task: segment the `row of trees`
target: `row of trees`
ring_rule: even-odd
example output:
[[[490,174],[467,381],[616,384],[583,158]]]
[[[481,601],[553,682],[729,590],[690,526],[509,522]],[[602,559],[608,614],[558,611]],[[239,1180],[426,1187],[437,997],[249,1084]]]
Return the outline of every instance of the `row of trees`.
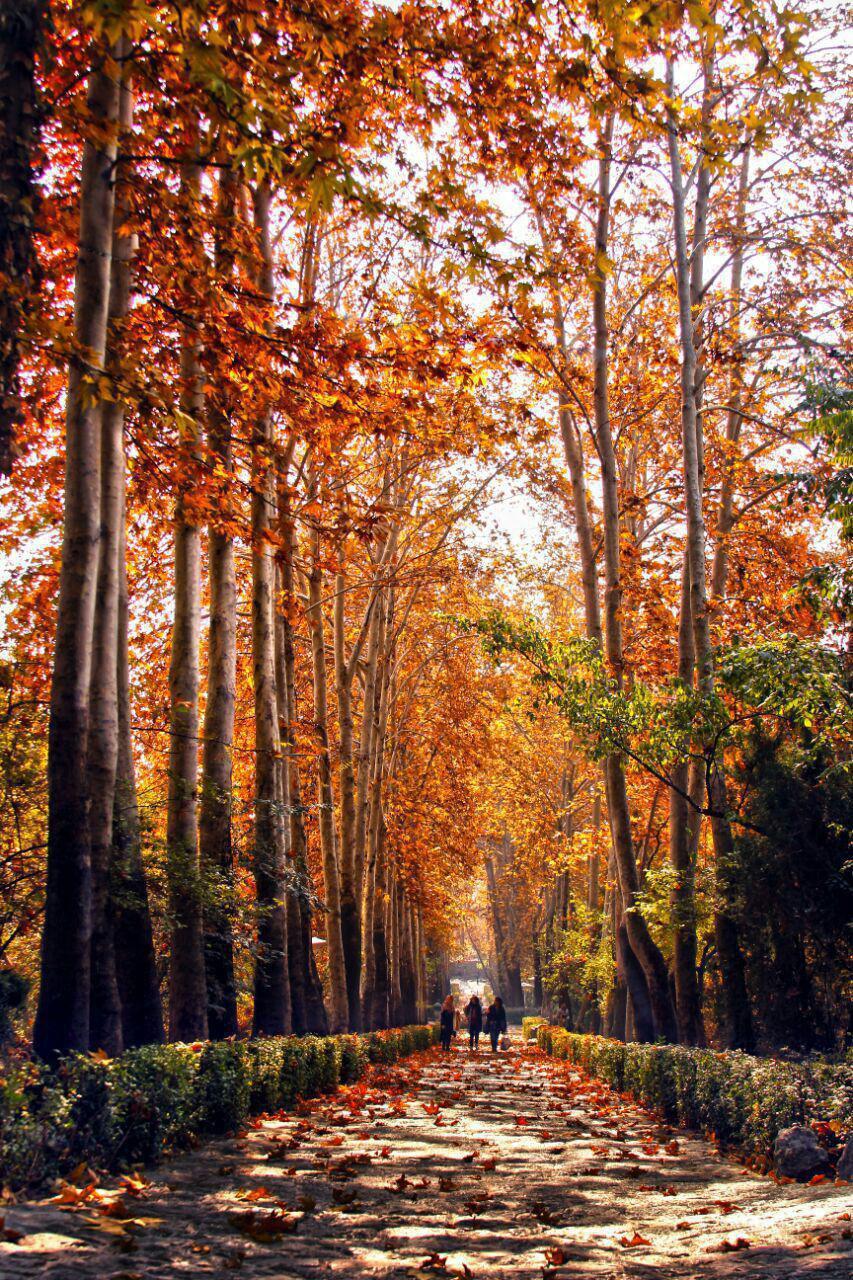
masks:
[[[693,11],[690,44],[668,26],[669,15],[652,7],[628,30],[611,14],[613,42],[602,48],[555,22],[545,49],[520,37],[510,56],[525,87],[502,130],[474,125],[471,179],[485,170],[514,194],[511,222],[499,203],[470,209],[496,252],[489,277],[516,327],[523,358],[556,400],[576,555],[570,598],[555,599],[552,557],[546,572],[546,605],[532,626],[524,597],[480,626],[489,648],[505,662],[515,654],[578,737],[568,754],[540,722],[536,750],[553,764],[537,804],[488,789],[504,869],[500,885],[489,873],[497,967],[508,973],[524,955],[551,967],[551,990],[568,1015],[622,1037],[704,1043],[710,1027],[719,1043],[750,1049],[761,1039],[786,1043],[834,1040],[850,984],[845,927],[836,919],[831,932],[832,978],[808,921],[818,908],[816,893],[784,908],[798,919],[788,940],[764,937],[753,913],[776,910],[751,881],[762,863],[786,862],[750,763],[770,743],[785,768],[811,776],[798,795],[812,808],[813,836],[798,847],[800,886],[813,859],[849,914],[851,889],[844,859],[845,783],[817,783],[828,766],[848,777],[850,730],[844,603],[839,591],[808,597],[820,556],[797,492],[798,445],[812,429],[824,480],[832,470],[832,429],[815,429],[808,380],[844,387],[849,374],[842,349],[845,216],[835,201],[841,176],[823,145],[843,116],[831,20],[806,32],[806,15],[786,14],[780,27],[759,9],[711,5]],[[783,1029],[766,1014],[774,959],[792,1013]],[[587,115],[568,111],[572,93],[602,77],[619,84],[616,94],[601,90]],[[825,784],[836,798],[836,828],[826,812]],[[551,85],[571,85],[558,108]],[[601,847],[601,802],[610,828]],[[846,491],[842,472],[825,492]],[[767,643],[787,631],[789,644]]]
[[[845,754],[840,677],[830,658],[810,700],[794,658],[839,636],[838,602],[803,584],[822,559],[823,527],[815,504],[828,460],[802,444],[804,374],[842,381],[844,156],[829,146],[845,113],[833,16],[745,4],[538,7],[222,3],[99,7],[27,25],[41,106],[41,139],[0,158],[24,209],[35,165],[44,191],[34,228],[43,284],[34,306],[26,222],[2,268],[15,282],[3,392],[18,430],[4,544],[8,577],[3,874],[12,904],[1,941],[9,957],[33,970],[32,939],[44,908],[35,1046],[41,1054],[177,1038],[380,1026],[414,1017],[427,996],[427,956],[446,953],[472,876],[491,912],[500,982],[514,1003],[529,960],[541,986],[578,995],[589,1023],[619,1035],[751,1046],[755,1000],[743,936],[742,830],[755,830],[736,780],[746,758],[741,721],[815,735]],[[511,512],[492,525],[489,504],[510,485],[535,504],[542,532],[508,540]],[[4,58],[27,34],[4,26]],[[15,94],[24,112],[34,87],[25,74]]]

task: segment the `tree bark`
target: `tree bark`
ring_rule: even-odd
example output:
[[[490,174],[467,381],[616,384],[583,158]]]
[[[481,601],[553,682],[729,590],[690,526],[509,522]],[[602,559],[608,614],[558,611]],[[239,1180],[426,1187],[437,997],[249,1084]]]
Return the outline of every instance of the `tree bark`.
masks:
[[[275,662],[274,601],[274,564],[270,540],[275,501],[274,446],[272,414],[267,410],[256,425],[252,442],[252,637],[255,737],[255,785],[254,864],[258,918],[253,1030],[255,1035],[284,1035],[291,1030],[289,974],[288,966],[284,836],[279,785],[280,744]],[[260,293],[272,304],[274,293],[274,273],[270,235],[271,190],[265,181],[254,190],[255,219],[261,246]]]
[[[87,771],[90,800],[90,827],[92,874],[92,904],[90,1046],[114,1057],[123,1051],[122,1014],[116,966],[113,896],[113,827],[118,756],[118,659],[120,570],[119,557],[125,507],[124,406],[117,389],[100,410],[100,518],[97,583],[94,614]],[[132,240],[120,223],[127,211],[125,163],[117,150],[107,344],[104,365],[115,383],[120,375],[120,362],[116,355],[117,329],[129,309]],[[122,37],[115,51],[120,65],[119,106],[120,147],[132,123],[133,99],[126,66],[127,41]]]
[[[196,322],[191,317],[186,324],[181,355],[181,470],[174,522],[175,602],[169,677],[170,735],[167,828],[167,870],[169,886],[170,940],[169,994],[169,1039],[193,1042],[207,1037],[207,1009],[201,893],[198,854],[198,715],[201,584],[200,529],[187,501],[199,463],[198,448],[204,397]],[[181,176],[188,236],[194,232],[195,214],[199,198],[200,174],[196,163],[186,163]]]
[[[335,597],[333,615],[335,677],[338,712],[339,756],[341,928],[349,1012],[349,1029],[357,1033],[361,1028],[360,986],[362,961],[361,948],[361,924],[356,876],[355,842],[356,838],[356,782],[354,765],[352,691],[353,672],[346,658],[345,613],[346,580],[342,571],[337,573],[335,583]]]
[[[208,533],[208,573],[209,593],[208,662],[202,753],[202,768],[199,813],[199,853],[203,892],[204,942],[208,1029],[210,1039],[221,1039],[238,1034],[233,948],[234,882],[232,831],[232,756],[236,695],[236,627],[237,593],[233,538],[227,527],[229,495],[224,491],[225,523],[211,524]],[[223,384],[209,390],[206,399],[207,440],[210,457],[217,472],[229,478],[233,473],[230,413],[231,403]],[[227,244],[228,223],[233,217],[236,193],[236,174],[227,166],[221,173],[218,201],[218,223],[214,246],[214,265],[218,278],[226,283],[232,274],[233,254]]]
[[[365,925],[370,927],[370,944],[366,969],[365,1000],[365,1026],[374,1029],[387,1026],[389,1014],[389,980],[386,924],[388,901],[385,849],[385,821],[383,809],[383,783],[385,767],[385,742],[391,697],[393,653],[394,587],[389,587],[383,628],[384,640],[374,708],[373,753],[370,788],[370,821],[368,841],[369,904],[366,900]]]
[[[671,899],[672,920],[674,925],[673,969],[679,1041],[686,1045],[704,1044],[704,1030],[698,984],[695,894],[695,861],[697,840],[693,840],[693,828],[698,838],[700,816],[687,797],[697,789],[691,785],[692,774],[689,760],[677,761],[672,770],[669,797],[669,855],[675,878]],[[687,688],[691,687],[693,680],[693,649],[689,591],[689,564],[686,554],[683,562],[678,644],[678,677]]]
[[[716,771],[711,783],[713,797],[711,808],[715,815],[711,821],[717,877],[717,893],[721,904],[715,912],[714,933],[720,970],[724,977],[724,1012],[726,1043],[748,1051],[754,1047],[754,1031],[746,984],[745,967],[736,924],[729,907],[728,867],[734,847],[731,826],[726,815],[728,804],[724,778]],[[726,446],[717,516],[715,545],[711,579],[711,600],[716,609],[725,599],[728,581],[729,541],[734,524],[735,459],[742,423],[742,388],[739,368],[736,358],[732,380],[733,384],[726,416]],[[743,155],[739,179],[736,221],[737,237],[732,265],[730,322],[733,342],[737,349],[740,337],[740,311],[742,299],[743,255],[750,154],[747,147]]]
[[[612,117],[607,118],[599,167],[598,212],[595,244],[596,260],[593,293],[594,350],[594,383],[593,392],[596,438],[601,462],[605,568],[604,631],[605,655],[619,687],[623,683],[623,651],[621,613],[621,578],[619,532],[618,474],[610,421],[608,397],[608,329],[605,261],[608,247],[609,227]],[[614,753],[606,759],[604,768],[611,830],[623,902],[628,943],[635,954],[646,983],[655,1026],[655,1035],[668,1040],[677,1040],[677,1028],[670,995],[667,966],[636,903],[639,885],[623,761]],[[626,975],[633,983],[635,1015],[644,1016],[644,1003],[635,971],[626,967]]]
[[[399,879],[397,869],[392,863],[391,867],[388,922],[389,966],[389,1025],[401,1025],[402,1021],[401,948],[401,912]]]
[[[48,741],[48,836],[45,920],[42,938],[40,992],[34,1030],[34,1048],[42,1058],[89,1047],[91,908],[91,854],[87,768],[94,609],[97,583],[100,511],[100,418],[98,402],[93,402],[86,382],[103,370],[106,345],[114,203],[113,171],[119,99],[118,73],[111,58],[106,57],[89,79],[87,109],[99,141],[86,140],[83,152],[80,197],[80,225],[74,308],[75,354],[70,361],[66,408],[65,506]]]
[[[284,680],[279,689],[284,689],[286,709],[283,766],[289,815],[289,854],[295,889],[288,893],[288,956],[290,971],[293,1031],[303,1030],[315,1034],[327,1034],[328,1024],[322,989],[314,961],[312,938],[311,884],[306,855],[307,848],[295,732],[298,718],[293,622],[297,607],[293,565],[295,532],[291,513],[289,489],[283,484],[279,498],[281,549],[282,606],[279,619]],[[299,1001],[301,997],[304,1027],[300,1027]]]
[[[126,567],[125,529],[126,523],[123,503],[120,527],[119,561],[118,666],[118,752],[113,825],[114,929],[117,977],[121,1002],[123,1043],[125,1048],[151,1043],[162,1043],[165,1038],[161,997],[144,865],[132,744],[128,638],[129,606]]]
[[[388,916],[389,900],[386,853],[385,849],[386,831],[380,796],[372,807],[371,822],[371,838],[375,848],[374,861],[374,902],[372,918],[372,944],[374,972],[370,1003],[369,1029],[384,1029],[390,1025],[390,972],[388,948]]]
[[[681,379],[683,468],[690,581],[690,606],[698,688],[703,697],[712,695],[714,687],[714,654],[709,622],[704,541],[705,528],[702,504],[700,441],[695,395],[697,364],[693,322],[693,301],[687,243],[683,180],[676,122],[670,111],[667,129],[672,183],[675,262],[682,358]],[[722,904],[716,913],[715,934],[719,933],[724,946],[718,945],[718,961],[721,970],[729,1048],[751,1048],[751,1017],[735,923]],[[719,882],[731,849],[731,834],[728,822],[724,780],[715,764],[709,769],[708,800],[712,814],[712,828]],[[674,74],[671,62],[668,68],[668,84],[673,87]],[[743,1042],[732,1041],[734,1035]]]
[[[325,923],[329,962],[329,1019],[331,1032],[335,1034],[347,1031],[349,1024],[348,1000],[341,928],[340,882],[335,827],[333,786],[328,727],[328,705],[323,606],[323,572],[321,560],[321,538],[319,529],[315,524],[311,536],[311,564],[308,587],[309,600],[307,613],[311,635],[314,684],[314,709],[318,778],[319,824],[326,911]],[[316,497],[317,491],[316,476],[311,479],[311,492]]]
[[[416,924],[414,912],[405,889],[400,893],[402,909],[401,965],[401,999],[402,1021],[404,1025],[412,1024],[418,1021],[417,974],[415,951],[416,943]]]

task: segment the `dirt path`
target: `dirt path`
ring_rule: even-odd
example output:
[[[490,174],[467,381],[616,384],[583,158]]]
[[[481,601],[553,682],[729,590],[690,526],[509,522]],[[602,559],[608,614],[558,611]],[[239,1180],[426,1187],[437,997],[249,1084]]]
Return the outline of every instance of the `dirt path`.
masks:
[[[7,1206],[5,1233],[22,1239],[0,1243],[0,1276],[137,1280],[171,1277],[396,1277],[450,1274],[492,1278],[649,1277],[671,1278],[742,1277],[850,1279],[853,1274],[853,1186],[779,1186],[715,1154],[707,1141],[675,1133],[597,1084],[531,1050],[500,1055],[455,1053],[447,1060],[433,1050],[291,1115],[259,1122],[245,1134],[205,1146],[156,1170],[149,1185],[98,1195],[72,1210],[45,1202]]]

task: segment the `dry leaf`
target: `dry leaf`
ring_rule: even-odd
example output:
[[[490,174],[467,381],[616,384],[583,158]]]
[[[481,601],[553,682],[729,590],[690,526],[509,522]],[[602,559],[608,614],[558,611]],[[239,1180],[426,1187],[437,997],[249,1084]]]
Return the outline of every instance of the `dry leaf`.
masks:
[[[619,1244],[626,1248],[635,1248],[648,1247],[651,1245],[651,1241],[642,1236],[637,1230],[630,1239],[626,1236],[619,1238]]]

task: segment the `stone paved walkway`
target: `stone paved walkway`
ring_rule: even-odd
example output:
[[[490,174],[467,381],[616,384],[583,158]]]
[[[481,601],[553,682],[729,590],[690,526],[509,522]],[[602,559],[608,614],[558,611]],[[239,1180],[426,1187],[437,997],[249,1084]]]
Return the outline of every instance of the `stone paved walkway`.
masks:
[[[648,1277],[675,1280],[731,1277],[851,1279],[853,1271],[853,1186],[778,1186],[715,1153],[708,1141],[671,1130],[575,1070],[529,1049],[502,1054],[429,1051],[302,1109],[301,1114],[265,1119],[232,1139],[210,1143],[126,1184],[65,1192],[70,1206],[44,1201],[6,1206],[0,1276],[57,1280],[157,1280],[178,1277],[335,1277],[490,1276],[493,1280]]]

